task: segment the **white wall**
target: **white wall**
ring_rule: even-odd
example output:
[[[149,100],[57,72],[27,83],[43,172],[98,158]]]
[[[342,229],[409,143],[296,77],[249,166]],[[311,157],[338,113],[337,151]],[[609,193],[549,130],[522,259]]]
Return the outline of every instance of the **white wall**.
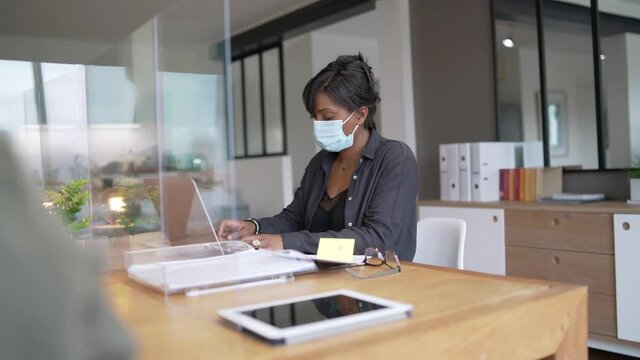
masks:
[[[311,44],[311,34],[305,34],[283,42],[284,65],[286,120],[288,152],[291,158],[292,168],[292,181],[293,187],[297,187],[301,180],[306,166],[316,151],[313,139],[313,129],[312,122],[302,102],[302,92],[307,81],[313,76]]]
[[[293,200],[291,165],[291,158],[288,156],[275,156],[271,157],[239,159],[232,162],[236,170],[236,182],[235,184],[240,203],[244,203],[249,204],[250,216],[260,218],[274,215],[278,213]]]
[[[378,41],[374,38],[369,38],[352,36],[345,34],[338,34],[327,32],[322,29],[311,32],[313,73],[315,74],[340,55],[353,55],[361,52],[363,56],[368,62],[373,69],[376,77],[379,77],[376,70],[379,69],[378,46]]]
[[[409,10],[409,0],[379,0],[376,4],[379,66],[376,70],[380,81],[380,91],[382,102],[380,109],[380,132],[386,137],[403,141],[416,153],[415,115],[413,91],[413,80]]]

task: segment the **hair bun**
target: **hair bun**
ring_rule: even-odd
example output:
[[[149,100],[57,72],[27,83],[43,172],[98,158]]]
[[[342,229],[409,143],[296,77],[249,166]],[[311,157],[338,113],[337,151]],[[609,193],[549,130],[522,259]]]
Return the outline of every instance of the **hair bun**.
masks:
[[[368,115],[364,125],[368,129],[375,129],[375,123],[373,118],[377,109],[377,104],[380,100],[375,84],[373,69],[364,58],[361,52],[354,55],[342,55],[338,57],[324,68],[307,83],[303,92],[303,101],[308,112],[314,117],[315,100],[318,93],[322,92],[327,94],[333,102],[344,107],[351,112],[363,107],[368,107]]]

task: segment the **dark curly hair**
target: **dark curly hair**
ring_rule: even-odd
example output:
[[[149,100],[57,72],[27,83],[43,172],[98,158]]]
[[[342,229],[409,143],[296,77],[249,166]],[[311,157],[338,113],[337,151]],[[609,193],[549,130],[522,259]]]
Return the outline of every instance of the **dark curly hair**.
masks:
[[[305,86],[302,97],[307,111],[314,117],[315,99],[317,94],[321,92],[327,94],[332,101],[352,111],[364,106],[368,107],[368,115],[365,121],[365,128],[369,130],[376,129],[374,117],[380,98],[374,82],[374,75],[371,68],[364,59],[360,52],[356,55],[342,55],[330,63],[310,80]]]

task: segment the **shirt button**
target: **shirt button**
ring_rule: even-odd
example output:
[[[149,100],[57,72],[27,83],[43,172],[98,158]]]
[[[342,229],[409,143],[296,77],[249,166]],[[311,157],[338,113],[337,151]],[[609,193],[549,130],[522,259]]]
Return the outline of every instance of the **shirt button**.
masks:
[[[348,226],[351,227],[353,225],[352,222],[348,222]]]
[[[359,176],[355,175],[353,177],[354,180],[358,178],[357,177]]]
[[[351,195],[350,197],[349,195],[348,200],[351,201],[352,199]]]

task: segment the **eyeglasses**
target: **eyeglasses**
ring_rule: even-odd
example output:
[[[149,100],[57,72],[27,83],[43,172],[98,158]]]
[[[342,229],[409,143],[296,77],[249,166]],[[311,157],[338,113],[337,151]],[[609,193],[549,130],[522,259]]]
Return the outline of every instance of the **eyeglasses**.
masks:
[[[366,248],[364,258],[362,265],[367,266],[367,265],[376,267],[384,265],[389,269],[372,273],[365,271],[356,271],[351,268],[347,268],[346,271],[352,275],[362,279],[375,278],[393,274],[401,271],[400,261],[396,253],[392,250],[386,250],[384,257],[382,254],[377,248]]]

